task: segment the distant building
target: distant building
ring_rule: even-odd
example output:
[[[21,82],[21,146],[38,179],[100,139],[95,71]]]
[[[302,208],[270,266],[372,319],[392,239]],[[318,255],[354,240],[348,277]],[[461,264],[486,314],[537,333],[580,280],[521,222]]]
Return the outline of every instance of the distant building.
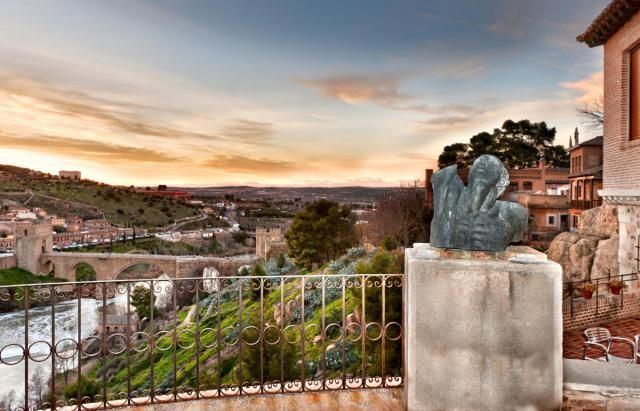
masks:
[[[13,235],[5,237],[0,237],[0,252],[4,252],[13,251],[15,247],[15,239]]]
[[[70,216],[65,219],[65,227],[68,233],[69,232],[80,232],[83,226],[83,221],[81,217],[75,216]]]
[[[602,200],[597,192],[602,189],[603,169],[603,138],[601,136],[586,141],[582,143],[576,138],[575,144],[571,146],[569,150],[571,159],[570,190],[570,207],[569,211],[570,219],[570,229],[574,232],[578,227],[580,216],[584,210],[597,207],[602,204]]]
[[[61,227],[65,226],[66,222],[65,218],[59,217],[55,215],[50,215],[50,217],[49,217],[53,226],[55,227],[56,226]]]
[[[179,200],[187,201],[191,199],[191,194],[185,191],[171,190],[165,190],[138,189],[136,192],[150,196],[167,197]]]
[[[93,230],[106,229],[111,227],[111,225],[109,221],[105,219],[91,219],[89,220],[85,220],[83,223],[83,229],[88,230]]]
[[[81,172],[79,171],[74,171],[60,170],[59,173],[59,177],[64,179],[79,180],[81,179]]]

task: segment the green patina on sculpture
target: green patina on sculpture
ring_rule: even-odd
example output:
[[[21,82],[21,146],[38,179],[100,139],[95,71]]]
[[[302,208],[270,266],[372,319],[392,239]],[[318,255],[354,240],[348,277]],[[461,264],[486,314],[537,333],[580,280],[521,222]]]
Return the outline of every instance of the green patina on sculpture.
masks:
[[[517,203],[497,200],[509,184],[508,172],[499,159],[491,155],[484,155],[477,158],[470,169],[468,185],[466,187],[458,175],[456,165],[449,166],[435,173],[432,178],[434,197],[434,216],[432,221],[430,242],[433,247],[486,251],[504,251],[510,243],[521,241],[527,226],[528,218],[527,210]]]

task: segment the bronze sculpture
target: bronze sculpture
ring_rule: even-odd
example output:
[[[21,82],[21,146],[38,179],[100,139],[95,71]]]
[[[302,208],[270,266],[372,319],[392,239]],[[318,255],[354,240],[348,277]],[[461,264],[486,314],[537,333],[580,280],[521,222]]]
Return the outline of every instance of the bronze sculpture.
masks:
[[[457,172],[457,165],[452,165],[433,174],[432,182],[434,195],[434,215],[431,225],[431,245],[435,247],[471,250],[496,251],[504,251],[511,242],[521,241],[527,226],[528,214],[526,209],[517,203],[497,200],[510,182],[507,170],[494,155],[482,155],[475,160],[469,172],[469,184],[465,187]]]

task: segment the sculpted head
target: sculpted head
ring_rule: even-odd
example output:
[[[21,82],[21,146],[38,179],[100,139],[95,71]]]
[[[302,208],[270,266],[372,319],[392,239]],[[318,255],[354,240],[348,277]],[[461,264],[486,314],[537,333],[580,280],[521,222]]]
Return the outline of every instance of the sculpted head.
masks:
[[[495,187],[497,191],[497,196],[501,195],[509,184],[509,177],[508,172],[499,159],[491,155],[482,155],[475,160],[470,170],[469,177],[469,187]]]

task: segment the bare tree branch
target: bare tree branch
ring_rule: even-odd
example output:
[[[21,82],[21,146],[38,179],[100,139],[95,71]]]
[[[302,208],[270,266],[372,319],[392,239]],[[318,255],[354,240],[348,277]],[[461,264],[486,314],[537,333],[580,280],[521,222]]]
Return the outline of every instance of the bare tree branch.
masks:
[[[582,118],[582,122],[590,128],[594,130],[601,130],[603,126],[604,120],[604,106],[603,97],[602,95],[597,98],[590,104],[586,104],[581,107],[576,108],[577,112]]]

